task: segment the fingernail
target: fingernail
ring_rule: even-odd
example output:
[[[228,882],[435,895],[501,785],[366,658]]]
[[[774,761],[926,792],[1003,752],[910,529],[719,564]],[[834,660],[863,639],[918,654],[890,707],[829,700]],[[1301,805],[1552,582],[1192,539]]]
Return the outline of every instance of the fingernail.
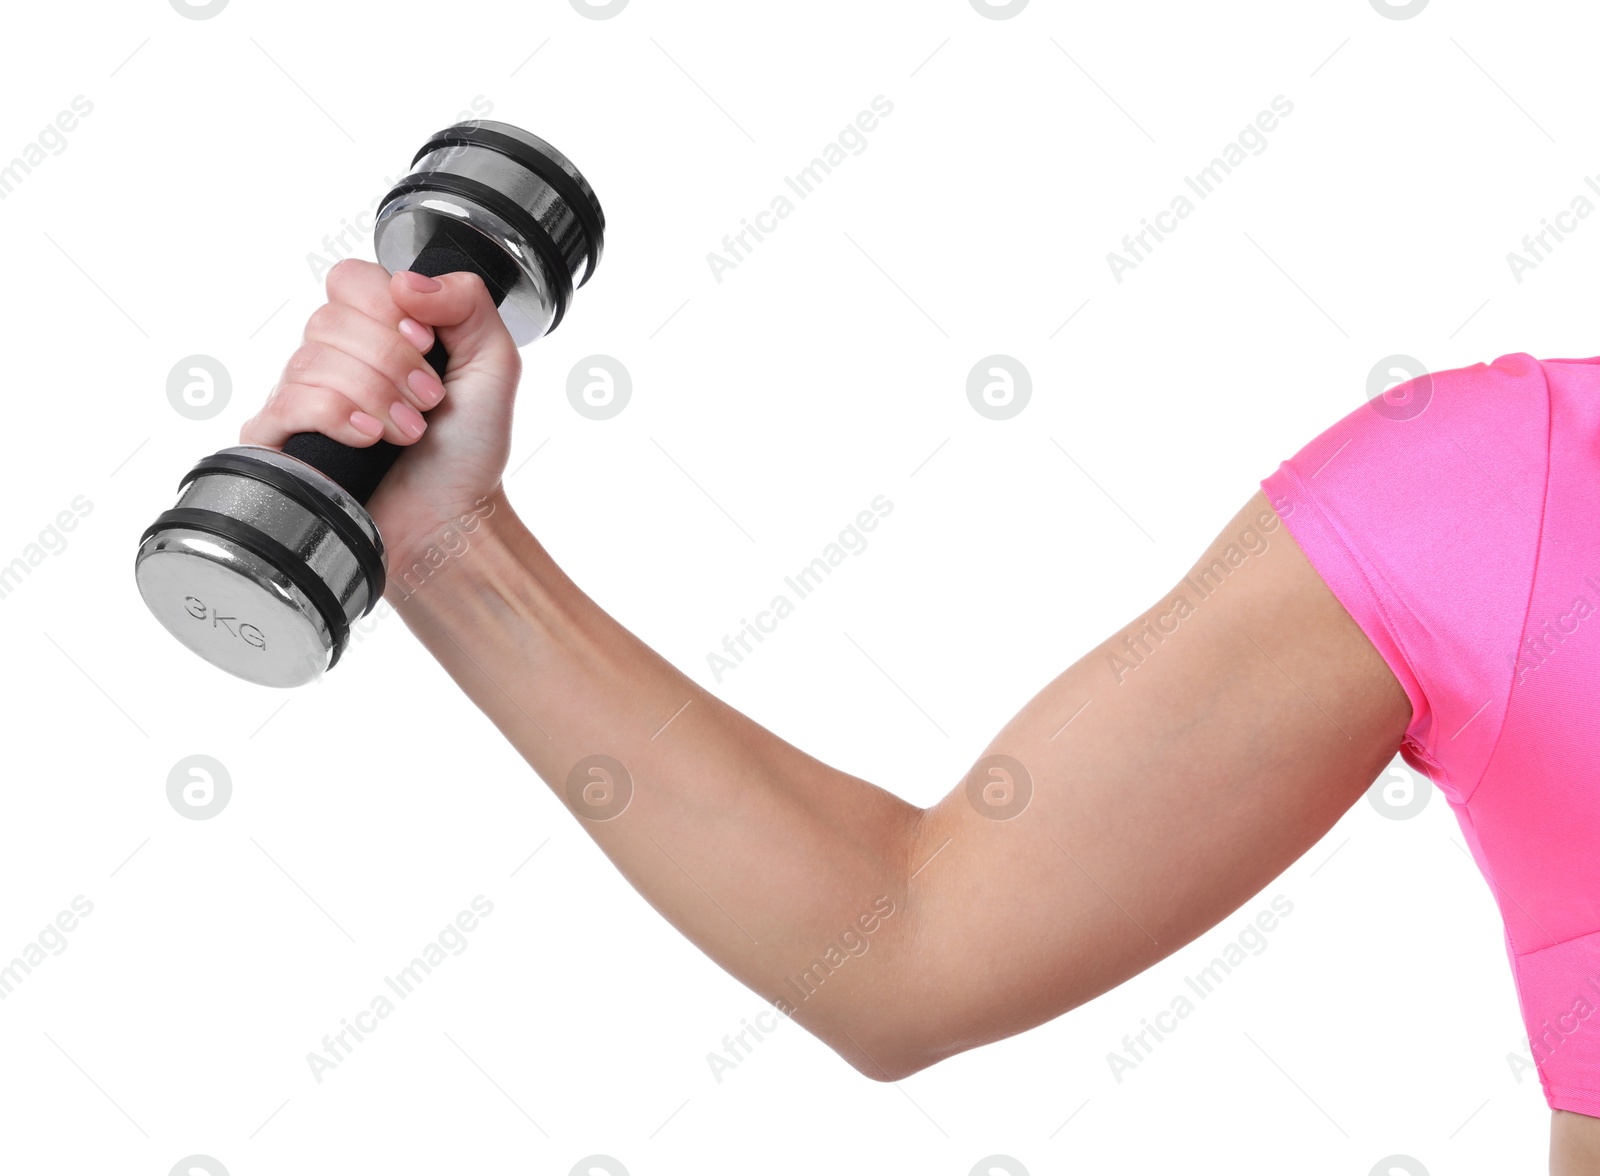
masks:
[[[413,440],[421,436],[425,427],[425,423],[421,415],[414,409],[402,402],[397,402],[391,409],[391,419],[404,435]]]
[[[426,408],[432,408],[442,400],[445,394],[444,386],[432,371],[424,369],[418,369],[411,372],[407,379],[407,385]]]
[[[430,328],[411,319],[405,318],[398,325],[398,330],[406,340],[419,350],[425,353],[430,349],[433,343],[433,334]]]
[[[349,419],[352,425],[364,434],[374,437],[381,437],[384,430],[383,424],[372,416],[361,411],[356,411],[351,414]]]
[[[442,289],[442,284],[433,278],[422,275],[413,271],[402,271],[402,277],[411,288],[419,292],[435,292]]]

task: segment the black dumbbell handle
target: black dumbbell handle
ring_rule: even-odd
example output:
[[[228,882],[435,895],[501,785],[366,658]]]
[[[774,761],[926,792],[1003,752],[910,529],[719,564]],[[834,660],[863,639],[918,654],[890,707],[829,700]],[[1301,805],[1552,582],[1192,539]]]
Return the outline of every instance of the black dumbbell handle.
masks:
[[[478,234],[446,221],[419,253],[411,270],[432,277],[458,272],[475,272],[485,283],[497,307],[501,304],[517,278],[517,264],[500,249]],[[381,439],[370,446],[360,448],[343,445],[318,433],[306,432],[290,436],[282,451],[315,467],[365,505],[404,448]],[[423,358],[443,380],[448,362],[447,351],[436,333],[435,344]]]

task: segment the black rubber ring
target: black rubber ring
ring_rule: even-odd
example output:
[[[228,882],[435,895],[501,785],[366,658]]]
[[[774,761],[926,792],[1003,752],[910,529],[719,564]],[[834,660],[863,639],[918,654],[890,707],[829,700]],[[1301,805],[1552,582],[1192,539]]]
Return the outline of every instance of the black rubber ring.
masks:
[[[587,193],[560,164],[532,147],[498,131],[468,124],[451,127],[436,134],[417,153],[412,162],[413,166],[429,152],[463,144],[480,146],[506,156],[540,178],[554,190],[572,210],[583,228],[587,244],[587,263],[580,287],[588,281],[597,267],[603,240],[603,216],[596,199]]]
[[[426,172],[402,180],[383,200],[380,210],[402,195],[417,191],[447,193],[473,201],[498,216],[521,235],[539,255],[555,282],[555,311],[548,333],[553,331],[562,319],[573,292],[571,272],[549,235],[533,216],[514,201],[492,188],[477,181],[444,172]]]
[[[280,543],[245,523],[219,512],[201,508],[175,507],[164,512],[141,535],[140,546],[153,534],[171,528],[188,528],[227,539],[266,561],[292,581],[317,608],[332,635],[331,657],[327,670],[336,665],[349,637],[349,623],[334,594],[301,557]]]
[[[225,473],[254,479],[281,491],[335,531],[361,567],[368,586],[368,600],[361,616],[369,614],[385,589],[386,577],[384,566],[375,546],[343,510],[326,500],[299,478],[277,466],[248,456],[223,452],[211,455],[195,465],[179,483],[179,492],[193,479],[207,473]]]

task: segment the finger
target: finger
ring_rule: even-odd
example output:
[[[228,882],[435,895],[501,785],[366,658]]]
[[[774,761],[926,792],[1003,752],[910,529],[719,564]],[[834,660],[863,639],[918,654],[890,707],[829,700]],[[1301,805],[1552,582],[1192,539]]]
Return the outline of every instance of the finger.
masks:
[[[329,302],[318,308],[309,318],[304,335],[308,343],[327,344],[386,376],[395,389],[417,409],[425,411],[436,406],[444,397],[445,389],[417,346],[408,340],[393,326],[372,318],[354,306],[338,302]]]
[[[408,445],[421,436],[426,426],[423,416],[401,397],[391,380],[381,372],[332,345],[318,342],[307,342],[294,352],[284,369],[283,382],[327,388],[344,396],[357,408],[383,424],[383,438],[397,445]]]
[[[424,355],[432,346],[435,339],[432,328],[408,318],[407,313],[398,306],[391,294],[390,273],[377,263],[354,258],[345,258],[329,271],[325,283],[329,301],[350,307],[385,325],[398,328]]]
[[[452,375],[460,365],[482,361],[513,368],[521,362],[517,350],[482,279],[473,273],[459,272],[432,278],[409,271],[399,271],[390,280],[390,297],[404,313],[421,324],[438,328],[438,333],[451,357],[450,370]]]
[[[283,383],[273,391],[259,412],[241,427],[240,442],[281,449],[291,436],[303,432],[315,432],[348,446],[363,448],[374,444],[385,432],[383,423],[358,408],[346,397],[333,389],[296,383]]]

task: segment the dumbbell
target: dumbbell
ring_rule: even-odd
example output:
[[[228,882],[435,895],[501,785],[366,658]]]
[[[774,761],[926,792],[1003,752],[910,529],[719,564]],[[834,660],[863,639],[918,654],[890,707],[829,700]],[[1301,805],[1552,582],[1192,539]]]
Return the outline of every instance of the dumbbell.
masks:
[[[383,540],[364,506],[403,449],[385,441],[355,449],[315,433],[299,433],[278,450],[253,444],[227,448],[196,463],[179,482],[177,502],[140,535],[134,574],[141,596],[158,621],[185,646],[226,672],[264,686],[291,687],[313,681],[339,662],[354,622],[371,611],[384,592],[387,564]],[[469,271],[483,279],[518,347],[556,329],[576,289],[591,278],[601,255],[605,218],[590,184],[567,158],[541,139],[506,123],[482,120],[453,125],[432,136],[415,155],[408,175],[385,196],[374,222],[376,260],[391,272],[408,269],[430,276]],[[448,359],[438,340],[425,358],[442,379]]]

